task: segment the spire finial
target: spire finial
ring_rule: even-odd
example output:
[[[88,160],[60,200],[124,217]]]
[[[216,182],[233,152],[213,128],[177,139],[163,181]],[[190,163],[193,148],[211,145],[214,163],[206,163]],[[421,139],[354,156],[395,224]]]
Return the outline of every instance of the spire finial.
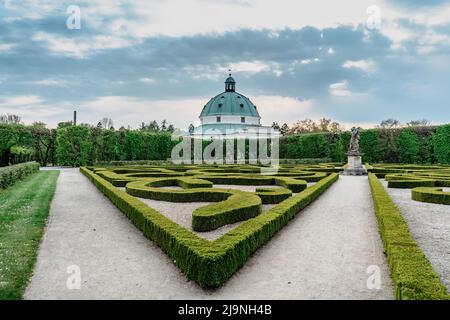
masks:
[[[231,73],[231,69],[228,69],[229,74],[230,78],[232,74]]]

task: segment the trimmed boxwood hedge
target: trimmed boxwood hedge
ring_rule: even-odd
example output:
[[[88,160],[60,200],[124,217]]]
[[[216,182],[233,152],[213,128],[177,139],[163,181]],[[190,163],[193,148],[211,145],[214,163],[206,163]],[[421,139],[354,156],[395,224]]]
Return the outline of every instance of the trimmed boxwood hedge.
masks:
[[[211,188],[213,183],[200,179],[181,177],[174,179],[162,178],[134,181],[127,184],[126,189],[127,193],[136,197],[173,202],[218,202],[195,209],[192,215],[192,228],[196,231],[209,231],[214,230],[225,225],[249,219],[261,213],[262,207],[262,200],[255,194],[238,190],[229,189]],[[177,185],[182,186],[182,190],[161,189],[161,187]]]
[[[450,192],[444,192],[442,188],[419,187],[417,188],[412,189],[411,194],[412,199],[418,201],[432,203],[450,205]]]
[[[81,172],[89,178],[96,186],[102,192],[142,231],[144,235],[156,243],[188,277],[203,287],[217,287],[221,285],[237,271],[258,248],[264,244],[299,212],[317,198],[339,178],[338,174],[333,173],[317,183],[295,196],[285,200],[265,213],[247,221],[214,241],[209,241],[198,236],[193,232],[182,227],[148,206],[141,201],[121,190],[116,188],[110,183],[87,168],[81,167]]]
[[[288,198],[292,196],[292,191],[288,189],[284,188],[256,188],[256,190],[255,194],[259,196],[260,197],[263,204],[275,204],[279,203]]]
[[[394,203],[377,177],[373,173],[369,173],[369,180],[380,234],[384,244],[384,247],[391,273],[391,277],[395,288],[395,295],[397,299],[404,300],[412,300],[422,299],[426,300],[437,299],[448,299],[447,289],[440,281],[439,277],[433,268],[431,264],[413,238],[401,213]]]
[[[34,162],[29,162],[27,163],[18,164],[6,167],[0,167],[0,190],[5,189],[12,185],[19,180],[20,180],[31,174],[38,172],[41,164]]]

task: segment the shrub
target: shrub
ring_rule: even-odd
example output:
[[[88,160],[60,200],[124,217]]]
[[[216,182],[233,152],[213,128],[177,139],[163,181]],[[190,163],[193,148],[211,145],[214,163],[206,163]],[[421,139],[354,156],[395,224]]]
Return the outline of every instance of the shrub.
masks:
[[[433,137],[433,146],[436,159],[438,163],[450,164],[450,124],[446,124],[437,128],[436,132]]]
[[[402,130],[400,134],[398,139],[399,159],[401,163],[417,163],[419,160],[419,143],[418,138],[411,128],[407,128]]]
[[[414,200],[424,202],[440,204],[450,205],[450,192],[444,192],[442,188],[419,187],[412,189],[411,194],[411,198]]]
[[[91,131],[89,127],[81,125],[79,126],[70,126],[58,129],[56,153],[58,164],[65,166],[81,166],[89,164],[89,156],[92,145],[91,138]]]
[[[274,204],[279,203],[286,199],[287,199],[292,196],[292,191],[288,189],[284,188],[256,188],[256,192],[255,193],[260,197],[263,204]]]
[[[24,163],[0,168],[0,190],[5,189],[12,185],[17,181],[22,179],[27,176],[32,174],[38,172],[40,167],[39,163],[33,162]]]
[[[369,173],[369,181],[380,234],[383,241],[386,254],[391,273],[391,277],[394,285],[396,298],[401,300],[422,299],[426,300],[437,299],[448,299],[447,289],[440,281],[439,277],[434,270],[432,266],[411,235],[401,213],[395,205],[381,183],[373,173]]]

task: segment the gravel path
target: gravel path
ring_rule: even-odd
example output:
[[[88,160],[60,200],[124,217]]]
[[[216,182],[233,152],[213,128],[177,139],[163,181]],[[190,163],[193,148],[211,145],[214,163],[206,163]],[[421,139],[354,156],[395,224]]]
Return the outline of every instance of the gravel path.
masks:
[[[413,236],[424,252],[436,271],[440,276],[443,283],[450,293],[450,206],[446,205],[428,203],[411,200],[411,189],[407,189],[387,188],[387,182],[383,178],[382,182],[394,202],[400,210],[408,225]],[[444,191],[450,191],[450,188],[443,188]]]
[[[294,219],[268,243],[254,254],[240,270],[221,288],[214,290],[203,290],[183,275],[160,249],[145,237],[76,169],[62,169],[46,230],[38,257],[34,275],[25,293],[25,299],[221,299],[316,299],[320,298],[343,299],[392,299],[392,290],[373,211],[366,177],[342,177],[318,200],[312,204]],[[374,264],[381,268],[382,290],[369,290],[366,286],[368,275],[365,268]],[[70,276],[67,268],[74,265],[80,267],[81,289],[67,289],[66,282]]]

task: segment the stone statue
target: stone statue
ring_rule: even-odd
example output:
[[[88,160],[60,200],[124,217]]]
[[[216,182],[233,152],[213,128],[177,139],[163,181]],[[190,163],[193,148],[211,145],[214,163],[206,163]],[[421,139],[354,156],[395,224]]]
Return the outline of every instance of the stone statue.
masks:
[[[352,127],[351,132],[351,138],[350,143],[347,154],[348,158],[348,162],[342,174],[345,175],[367,175],[367,172],[365,168],[362,164],[362,158],[363,154],[359,151],[359,144],[361,128]]]
[[[359,148],[359,144],[360,134],[361,128],[360,127],[356,128],[357,127],[352,127],[351,132],[351,138],[349,147],[348,152],[349,155],[356,155],[360,154]]]

